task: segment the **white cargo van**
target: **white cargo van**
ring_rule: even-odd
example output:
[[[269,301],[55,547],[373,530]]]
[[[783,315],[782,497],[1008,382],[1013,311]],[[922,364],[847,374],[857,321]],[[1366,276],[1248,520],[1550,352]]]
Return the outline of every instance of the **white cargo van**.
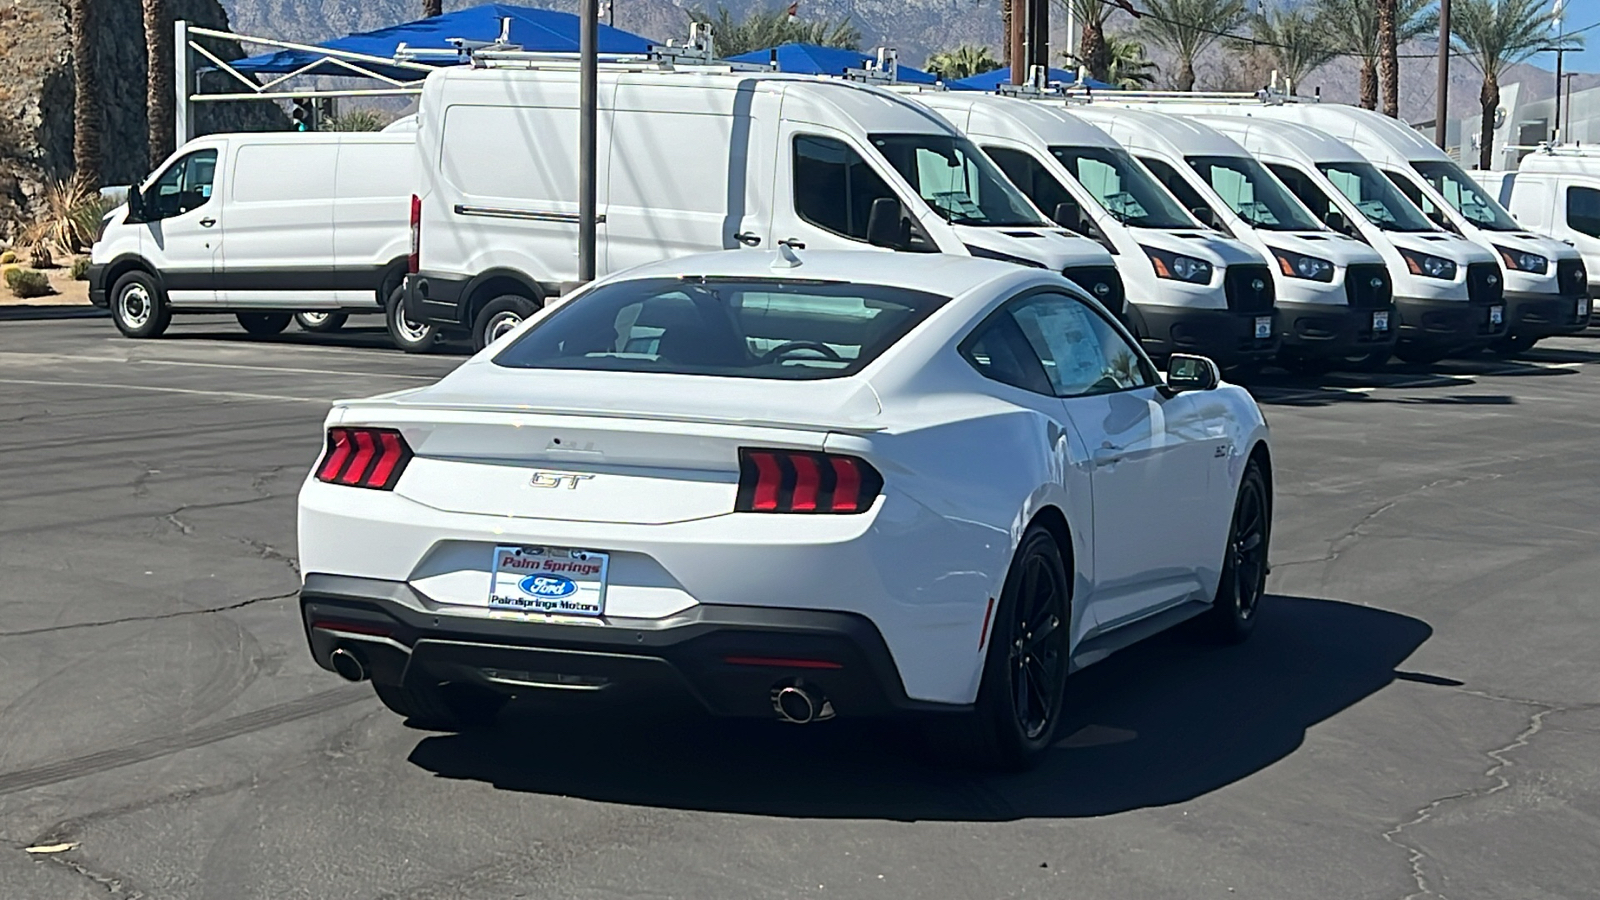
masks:
[[[92,250],[88,276],[91,302],[110,309],[116,326],[127,336],[142,338],[162,334],[174,313],[233,312],[247,332],[260,335],[279,333],[302,311],[302,325],[316,331],[336,329],[350,313],[378,313],[402,283],[408,256],[407,206],[416,182],[415,135],[403,133],[257,133],[209,135],[184,144],[158,171],[128,193],[127,204],[113,211]]]
[[[1442,227],[1460,234],[1489,251],[1499,264],[1505,303],[1506,335],[1494,345],[1502,353],[1521,352],[1545,336],[1573,333],[1587,327],[1590,315],[1587,276],[1582,258],[1574,248],[1562,242],[1530,233],[1468,176],[1462,168],[1417,130],[1377,112],[1341,104],[1305,102],[1254,103],[1253,114],[1313,126],[1348,144],[1378,166],[1421,210]]]
[[[837,79],[733,70],[725,66],[603,68],[599,77],[597,274],[665,258],[718,249],[756,248],[766,252],[785,242],[814,249],[880,247],[887,251],[952,253],[1002,259],[1063,272],[1119,314],[1123,288],[1106,249],[1050,223],[975,146],[936,114],[885,89]],[[578,275],[578,74],[571,65],[506,60],[430,73],[420,103],[418,145],[422,182],[414,225],[419,267],[407,280],[406,303],[410,319],[470,334],[479,348],[570,287]]]
[[[1523,158],[1516,172],[1494,172],[1472,171],[1470,175],[1512,213],[1518,222],[1532,232],[1571,244],[1582,255],[1589,298],[1600,296],[1600,153],[1588,148],[1558,147],[1543,148]]]
[[[1283,182],[1315,214],[1335,230],[1368,244],[1385,259],[1393,286],[1398,321],[1390,323],[1400,337],[1395,353],[1409,362],[1432,362],[1451,354],[1478,352],[1504,332],[1505,308],[1499,292],[1486,284],[1498,270],[1494,258],[1475,243],[1438,228],[1360,153],[1323,132],[1296,123],[1246,116],[1204,116],[1196,118],[1239,142]]]
[[[1270,320],[1264,337],[1258,336],[1258,319],[1274,316],[1272,275],[1258,254],[1244,243],[1213,233],[1193,219],[1148,171],[1104,132],[1060,108],[1023,99],[971,92],[924,91],[903,94],[938,112],[980,146],[1030,199],[1062,226],[1102,243],[1116,258],[1128,295],[1128,324],[1149,353],[1160,356],[1176,352],[1202,353],[1225,365],[1255,362],[1270,358],[1279,346]],[[1260,281],[1263,291],[1249,289]]]
[[[1094,105],[1070,107],[1072,112],[1106,131],[1141,161],[1203,224],[1251,245],[1268,263],[1275,280],[1280,334],[1287,357],[1346,357],[1361,365],[1378,365],[1389,356],[1395,342],[1392,287],[1382,257],[1361,242],[1328,229],[1237,142],[1196,120],[1156,112]]]

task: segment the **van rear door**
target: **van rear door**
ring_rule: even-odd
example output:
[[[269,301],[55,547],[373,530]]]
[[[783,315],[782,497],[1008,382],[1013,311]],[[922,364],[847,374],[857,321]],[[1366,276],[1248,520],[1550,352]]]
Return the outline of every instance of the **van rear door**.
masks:
[[[227,236],[217,283],[224,302],[232,308],[315,309],[336,307],[332,217],[338,144],[323,140],[313,142],[296,135],[286,135],[282,139],[241,144],[232,158],[227,185]]]

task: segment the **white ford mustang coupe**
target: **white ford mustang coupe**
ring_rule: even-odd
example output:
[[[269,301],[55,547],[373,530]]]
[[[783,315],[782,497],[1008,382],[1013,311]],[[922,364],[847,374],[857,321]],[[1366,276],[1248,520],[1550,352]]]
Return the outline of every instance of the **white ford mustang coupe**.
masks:
[[[663,687],[686,690],[714,714],[808,722],[838,716],[917,715],[977,765],[1016,769],[1034,762],[1057,736],[1067,674],[1153,633],[1199,615],[1215,636],[1240,641],[1251,631],[1266,578],[1273,477],[1266,423],[1253,400],[1202,357],[1173,355],[1164,379],[1115,319],[1076,286],[1051,271],[959,256],[795,251],[774,254],[740,251],[684,258],[622,272],[551,306],[432,386],[336,404],[327,418],[325,449],[298,497],[303,620],[316,662],[350,680],[371,679],[382,703],[421,726],[454,729],[488,725],[511,694],[560,691],[572,695]]]

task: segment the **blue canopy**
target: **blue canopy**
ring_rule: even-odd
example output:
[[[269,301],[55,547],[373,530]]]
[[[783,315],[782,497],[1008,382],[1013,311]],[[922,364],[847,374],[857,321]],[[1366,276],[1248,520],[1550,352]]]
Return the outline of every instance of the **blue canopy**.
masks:
[[[731,61],[744,63],[769,64],[776,54],[779,72],[843,76],[848,68],[864,68],[869,60],[875,60],[875,56],[859,51],[799,43],[787,43],[774,48],[753,51],[731,57]],[[903,82],[917,84],[934,84],[938,80],[929,73],[901,64],[897,68],[897,79]]]
[[[491,3],[374,31],[353,34],[316,45],[391,60],[400,44],[419,49],[452,49],[447,39],[458,38],[491,43],[501,36],[501,18],[510,18],[510,41],[531,52],[577,52],[579,47],[579,17],[570,13],[514,5]],[[242,73],[279,74],[297,71],[323,57],[307,51],[285,50],[238,59],[229,64]],[[647,53],[651,44],[647,38],[600,24],[597,47],[600,53]],[[352,76],[353,72],[336,64],[325,61],[305,74]],[[419,76],[414,70],[390,69],[375,65],[366,67],[393,77],[411,80]],[[436,64],[455,64],[451,60]]]
[[[963,79],[949,82],[948,87],[954,90],[969,90],[992,91],[1001,85],[1010,83],[1011,76],[1009,66]],[[1047,84],[1078,84],[1076,73],[1064,69],[1050,68],[1047,75]],[[1085,79],[1083,86],[1099,90],[1116,90],[1114,85],[1093,79]]]

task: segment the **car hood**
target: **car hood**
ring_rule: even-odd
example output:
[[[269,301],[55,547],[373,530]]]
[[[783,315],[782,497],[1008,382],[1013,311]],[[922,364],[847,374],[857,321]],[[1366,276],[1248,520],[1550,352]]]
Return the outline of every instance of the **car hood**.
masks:
[[[1058,272],[1069,267],[1114,265],[1112,255],[1100,244],[1061,229],[1045,227],[989,227],[954,225],[954,231],[973,256],[1008,259],[1027,262]]]
[[[1364,243],[1330,232],[1257,231],[1258,235],[1267,246],[1292,252],[1326,259],[1341,268],[1351,265],[1368,264],[1383,265],[1383,259],[1377,252]]]

